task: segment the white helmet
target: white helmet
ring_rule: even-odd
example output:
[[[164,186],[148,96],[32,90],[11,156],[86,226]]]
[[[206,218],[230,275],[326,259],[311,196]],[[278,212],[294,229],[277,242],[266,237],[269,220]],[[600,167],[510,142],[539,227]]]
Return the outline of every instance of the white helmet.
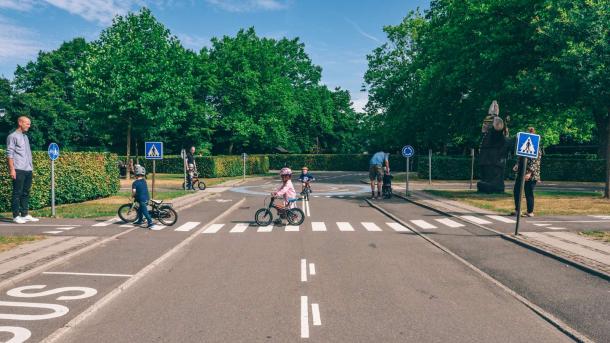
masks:
[[[137,163],[134,167],[134,174],[137,176],[144,176],[146,173],[146,171],[144,167],[138,164]]]

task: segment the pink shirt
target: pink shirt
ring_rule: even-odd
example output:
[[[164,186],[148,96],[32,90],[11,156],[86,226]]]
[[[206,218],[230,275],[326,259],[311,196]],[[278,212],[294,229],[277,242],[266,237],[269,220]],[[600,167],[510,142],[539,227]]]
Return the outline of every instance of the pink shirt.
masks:
[[[283,196],[285,203],[288,203],[288,199],[292,199],[296,198],[296,191],[291,180],[289,180],[284,184],[280,185],[276,191],[276,195],[279,196]]]

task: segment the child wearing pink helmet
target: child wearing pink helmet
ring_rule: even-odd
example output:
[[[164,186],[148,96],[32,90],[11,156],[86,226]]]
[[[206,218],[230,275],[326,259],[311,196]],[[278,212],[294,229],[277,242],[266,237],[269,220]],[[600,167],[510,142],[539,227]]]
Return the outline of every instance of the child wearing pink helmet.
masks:
[[[282,183],[276,190],[276,191],[272,193],[272,196],[277,197],[283,197],[284,201],[284,207],[289,205],[294,206],[294,202],[290,202],[288,201],[296,199],[296,191],[291,180],[292,173],[291,168],[285,167],[280,170],[280,175]]]

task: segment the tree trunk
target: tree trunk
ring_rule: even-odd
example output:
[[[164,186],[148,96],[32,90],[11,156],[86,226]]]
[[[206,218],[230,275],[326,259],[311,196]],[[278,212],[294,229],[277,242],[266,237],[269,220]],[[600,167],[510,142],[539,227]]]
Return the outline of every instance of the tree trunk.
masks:
[[[228,150],[228,154],[231,155],[233,150],[233,144],[232,141],[229,145]]]
[[[606,166],[605,183],[604,198],[610,199],[610,108],[609,108],[606,115],[606,125],[605,138],[606,142],[605,147],[605,162]]]
[[[131,120],[129,119],[128,118],[129,122],[128,123],[126,143],[126,163],[127,167],[126,178],[130,180],[130,160],[131,140]]]

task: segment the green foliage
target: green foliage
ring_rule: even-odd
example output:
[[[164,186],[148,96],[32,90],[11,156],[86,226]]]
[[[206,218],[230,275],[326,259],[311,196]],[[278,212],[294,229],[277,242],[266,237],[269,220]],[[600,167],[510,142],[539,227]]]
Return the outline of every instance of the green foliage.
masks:
[[[286,165],[294,169],[294,172],[298,172],[302,166],[306,166],[315,174],[316,171],[368,171],[369,167],[370,155],[360,154],[274,154],[269,155],[270,169],[280,169]],[[405,162],[404,158],[390,154],[390,166],[392,170],[404,170],[405,166]]]
[[[56,184],[56,204],[62,204],[78,202],[104,197],[115,194],[120,187],[117,155],[105,153],[83,153],[63,152],[55,162]],[[30,199],[30,209],[37,209],[50,205],[50,198],[51,182],[50,177],[51,165],[47,152],[33,152],[33,161],[34,165],[33,184]],[[8,172],[8,167],[6,163],[0,163],[0,211],[11,211],[12,180]],[[0,154],[5,155],[5,151],[0,151]]]
[[[198,171],[201,177],[209,178],[214,177],[221,177],[238,176],[243,174],[243,161],[241,156],[196,156],[196,162]],[[180,174],[184,172],[184,162],[180,156],[170,155],[166,155],[163,159],[155,161],[155,170],[159,173]],[[263,174],[269,172],[269,157],[260,155],[255,156],[249,155],[246,161],[246,175]],[[139,163],[145,167],[148,173],[152,173],[152,160],[139,159]]]

